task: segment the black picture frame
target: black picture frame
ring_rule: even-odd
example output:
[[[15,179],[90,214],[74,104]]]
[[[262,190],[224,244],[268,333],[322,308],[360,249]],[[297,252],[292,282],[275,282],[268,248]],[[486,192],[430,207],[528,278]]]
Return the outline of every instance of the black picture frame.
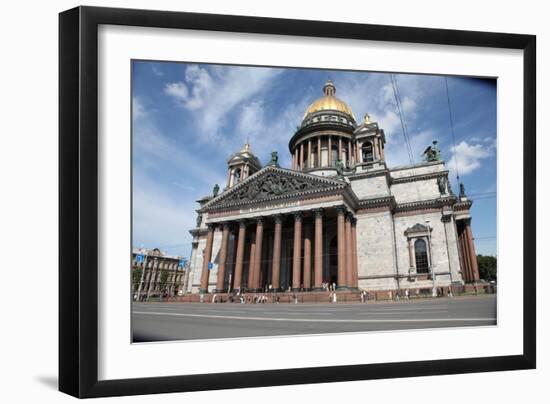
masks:
[[[511,370],[536,368],[536,140],[536,36],[528,35],[419,28],[270,18],[111,8],[78,7],[59,14],[59,295],[59,390],[79,398],[299,384]],[[356,365],[193,375],[98,381],[98,152],[98,28],[99,24],[300,36],[394,42],[518,49],[523,51],[524,69],[523,86],[523,159],[523,220],[523,355]]]

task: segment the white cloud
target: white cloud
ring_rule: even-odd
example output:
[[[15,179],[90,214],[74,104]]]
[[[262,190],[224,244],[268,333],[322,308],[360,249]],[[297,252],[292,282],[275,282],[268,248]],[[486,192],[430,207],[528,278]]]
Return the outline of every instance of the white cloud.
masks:
[[[133,102],[134,106],[133,127],[133,141],[135,156],[135,161],[142,170],[156,169],[160,171],[169,169],[186,175],[186,179],[196,181],[205,184],[214,184],[221,177],[204,165],[202,160],[167,136],[156,126],[151,118],[150,112],[145,108],[139,98],[134,97]],[[188,169],[193,166],[193,170]]]
[[[288,143],[300,123],[304,112],[307,107],[313,100],[308,92],[296,103],[290,103],[281,112],[276,115],[272,116],[266,113],[263,101],[254,101],[242,106],[237,110],[238,114],[237,127],[240,137],[237,141],[243,143],[248,140],[251,145],[252,151],[265,163],[270,157],[271,151],[278,151],[279,155],[279,164],[284,167],[289,167],[291,163],[291,157],[288,151]],[[243,146],[239,143],[236,147]]]
[[[251,135],[255,138],[264,128],[264,106],[263,101],[255,101],[245,105],[241,108],[239,117],[238,119],[237,128],[240,134],[243,136],[249,137]]]
[[[385,155],[386,161],[390,167],[402,165],[407,165],[411,163],[405,142],[402,136],[401,137],[402,141],[396,141],[386,144]],[[410,136],[410,141],[412,152],[413,162],[416,163],[422,160],[422,154],[428,145],[429,146],[436,136],[432,130],[425,130]]]
[[[451,158],[448,164],[449,168],[452,172],[453,177],[456,176],[457,167],[460,175],[468,175],[480,168],[483,160],[488,158],[494,155],[496,147],[497,146],[493,138],[491,143],[479,144],[470,144],[465,141],[460,142],[456,147],[452,146],[450,149],[451,153]]]
[[[166,94],[171,96],[184,103],[187,102],[188,98],[188,90],[186,86],[183,82],[178,82],[174,83],[170,83],[166,84],[164,92]]]
[[[153,65],[152,67],[152,71],[155,75],[159,77],[163,77],[164,75],[164,74],[157,66]]]
[[[203,136],[200,138],[207,141],[216,142],[225,141],[221,133],[226,122],[227,116],[237,106],[268,87],[273,79],[283,71],[279,69],[240,67],[228,67],[215,66],[208,70],[197,65],[190,65],[185,70],[185,82],[171,83],[165,87],[165,93],[175,98],[182,107],[193,112]]]
[[[389,74],[371,74],[367,75],[345,74],[335,82],[339,97],[351,106],[357,120],[362,121],[364,114],[368,113],[372,120],[376,121],[385,132],[388,144],[396,143],[400,144],[403,142],[402,127]],[[412,139],[416,130],[416,123],[418,108],[425,97],[429,96],[432,86],[424,81],[428,80],[422,76],[397,74],[396,77],[405,123]]]
[[[134,96],[132,100],[132,105],[133,121],[135,122],[146,117],[147,113],[147,112],[143,104],[139,98]]]

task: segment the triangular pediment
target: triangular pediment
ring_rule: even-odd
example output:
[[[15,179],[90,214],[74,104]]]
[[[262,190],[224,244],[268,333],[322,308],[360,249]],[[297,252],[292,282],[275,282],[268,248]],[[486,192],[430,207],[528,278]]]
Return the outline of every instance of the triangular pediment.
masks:
[[[206,211],[222,209],[260,203],[275,200],[281,200],[324,193],[341,190],[347,186],[347,182],[327,178],[272,166],[268,166],[259,171],[234,187],[227,190],[203,206],[202,210]]]
[[[413,226],[406,229],[405,232],[406,235],[416,233],[426,233],[431,232],[431,228],[425,225],[418,223]]]
[[[355,135],[368,134],[376,134],[376,132],[378,128],[378,126],[376,122],[370,122],[368,123],[363,123],[356,128],[354,132]]]

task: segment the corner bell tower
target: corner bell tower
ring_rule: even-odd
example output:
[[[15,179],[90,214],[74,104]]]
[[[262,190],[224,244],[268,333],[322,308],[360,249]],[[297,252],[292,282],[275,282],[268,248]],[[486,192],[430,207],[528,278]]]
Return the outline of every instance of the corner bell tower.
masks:
[[[228,173],[226,189],[228,189],[236,185],[258,171],[262,168],[260,161],[252,152],[249,144],[247,142],[239,152],[233,154],[228,161]]]
[[[354,137],[357,149],[356,151],[357,155],[356,164],[363,169],[365,169],[378,166],[380,164],[385,166],[385,157],[384,150],[386,141],[384,131],[378,127],[378,123],[372,120],[369,114],[365,114],[363,122],[357,126],[354,132]]]

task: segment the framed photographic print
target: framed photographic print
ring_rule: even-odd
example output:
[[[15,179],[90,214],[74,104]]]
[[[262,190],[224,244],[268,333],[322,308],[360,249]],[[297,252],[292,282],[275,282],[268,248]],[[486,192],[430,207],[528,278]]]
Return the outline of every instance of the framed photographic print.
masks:
[[[60,13],[60,373],[59,389],[78,398],[523,369],[535,368],[535,36],[174,12],[80,7]]]

